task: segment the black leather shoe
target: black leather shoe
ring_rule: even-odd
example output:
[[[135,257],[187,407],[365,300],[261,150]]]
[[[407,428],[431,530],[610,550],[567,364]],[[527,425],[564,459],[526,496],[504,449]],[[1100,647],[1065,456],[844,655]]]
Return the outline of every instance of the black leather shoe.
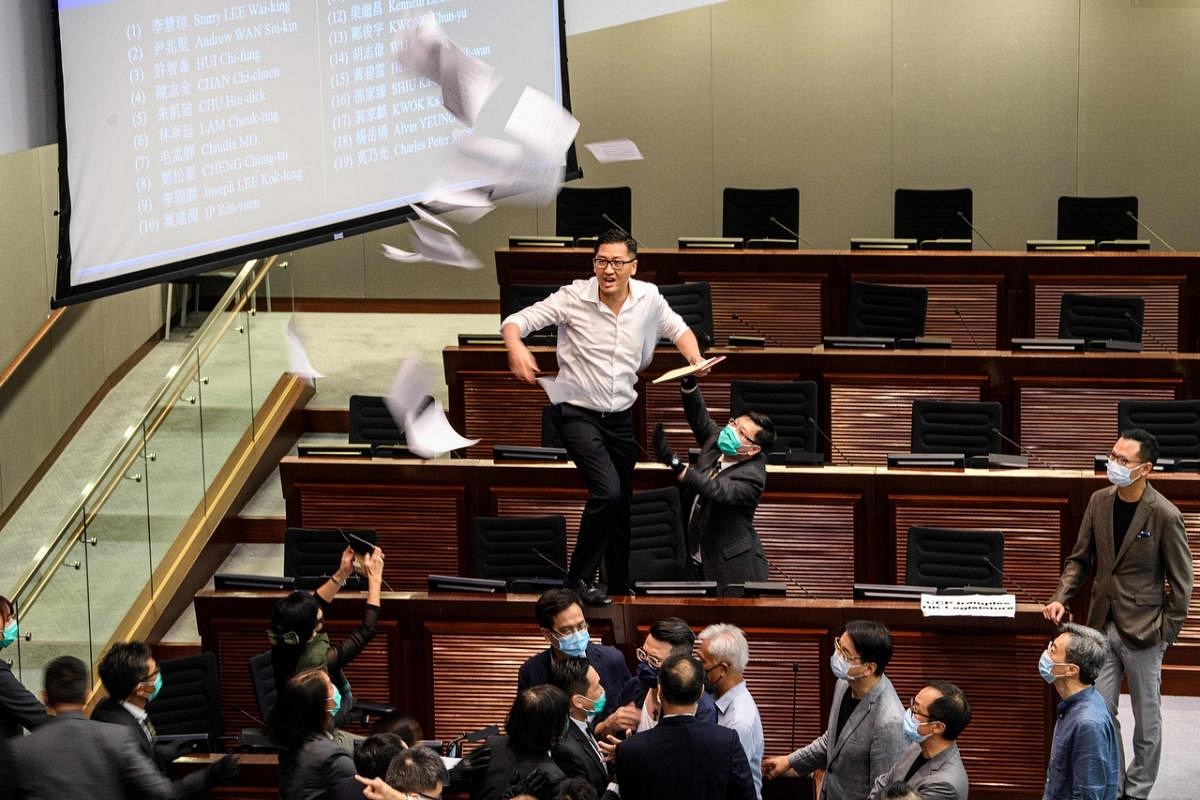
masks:
[[[576,590],[584,604],[593,607],[599,607],[610,605],[612,601],[603,590],[597,587],[581,585]]]

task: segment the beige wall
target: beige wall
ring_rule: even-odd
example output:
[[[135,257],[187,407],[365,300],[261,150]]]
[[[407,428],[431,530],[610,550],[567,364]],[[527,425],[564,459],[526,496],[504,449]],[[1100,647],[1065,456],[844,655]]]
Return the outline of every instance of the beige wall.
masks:
[[[4,510],[101,385],[162,324],[161,289],[154,287],[71,307],[36,351],[0,392],[0,511]],[[0,156],[0,284],[3,294],[0,322],[0,368],[6,367],[49,315],[57,247],[57,146],[50,146]]]

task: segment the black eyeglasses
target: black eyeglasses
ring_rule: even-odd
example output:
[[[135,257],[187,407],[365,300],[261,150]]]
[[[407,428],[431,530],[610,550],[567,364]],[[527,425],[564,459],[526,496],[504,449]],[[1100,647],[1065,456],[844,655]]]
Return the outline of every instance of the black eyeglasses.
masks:
[[[627,265],[637,261],[636,257],[625,260],[617,259],[610,259],[599,257],[595,257],[592,262],[596,270],[601,271],[611,267],[615,270],[620,270]]]

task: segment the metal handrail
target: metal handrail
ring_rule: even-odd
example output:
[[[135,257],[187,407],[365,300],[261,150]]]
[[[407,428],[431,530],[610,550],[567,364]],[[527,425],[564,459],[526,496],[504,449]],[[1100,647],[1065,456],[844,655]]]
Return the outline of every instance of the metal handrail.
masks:
[[[236,316],[250,301],[261,282],[274,265],[278,256],[269,256],[258,270],[259,259],[247,261],[209,315],[197,330],[186,352],[168,372],[165,380],[149,402],[138,421],[127,429],[122,440],[93,481],[86,485],[81,498],[50,542],[39,550],[10,595],[15,604],[26,614],[64,562],[69,551],[80,539],[79,530],[85,530],[123,479],[127,470],[145,447],[145,443],[162,424],[194,374],[198,375],[200,363],[211,353]],[[143,432],[142,447],[127,451],[128,442],[139,429]],[[38,579],[39,570],[49,562],[50,568]]]

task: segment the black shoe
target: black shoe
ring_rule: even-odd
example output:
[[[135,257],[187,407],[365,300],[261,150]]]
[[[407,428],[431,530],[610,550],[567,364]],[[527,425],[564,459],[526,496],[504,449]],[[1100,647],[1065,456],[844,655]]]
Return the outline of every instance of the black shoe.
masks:
[[[580,582],[575,588],[575,590],[584,604],[593,607],[603,607],[611,604],[612,600],[608,596],[603,589]]]

